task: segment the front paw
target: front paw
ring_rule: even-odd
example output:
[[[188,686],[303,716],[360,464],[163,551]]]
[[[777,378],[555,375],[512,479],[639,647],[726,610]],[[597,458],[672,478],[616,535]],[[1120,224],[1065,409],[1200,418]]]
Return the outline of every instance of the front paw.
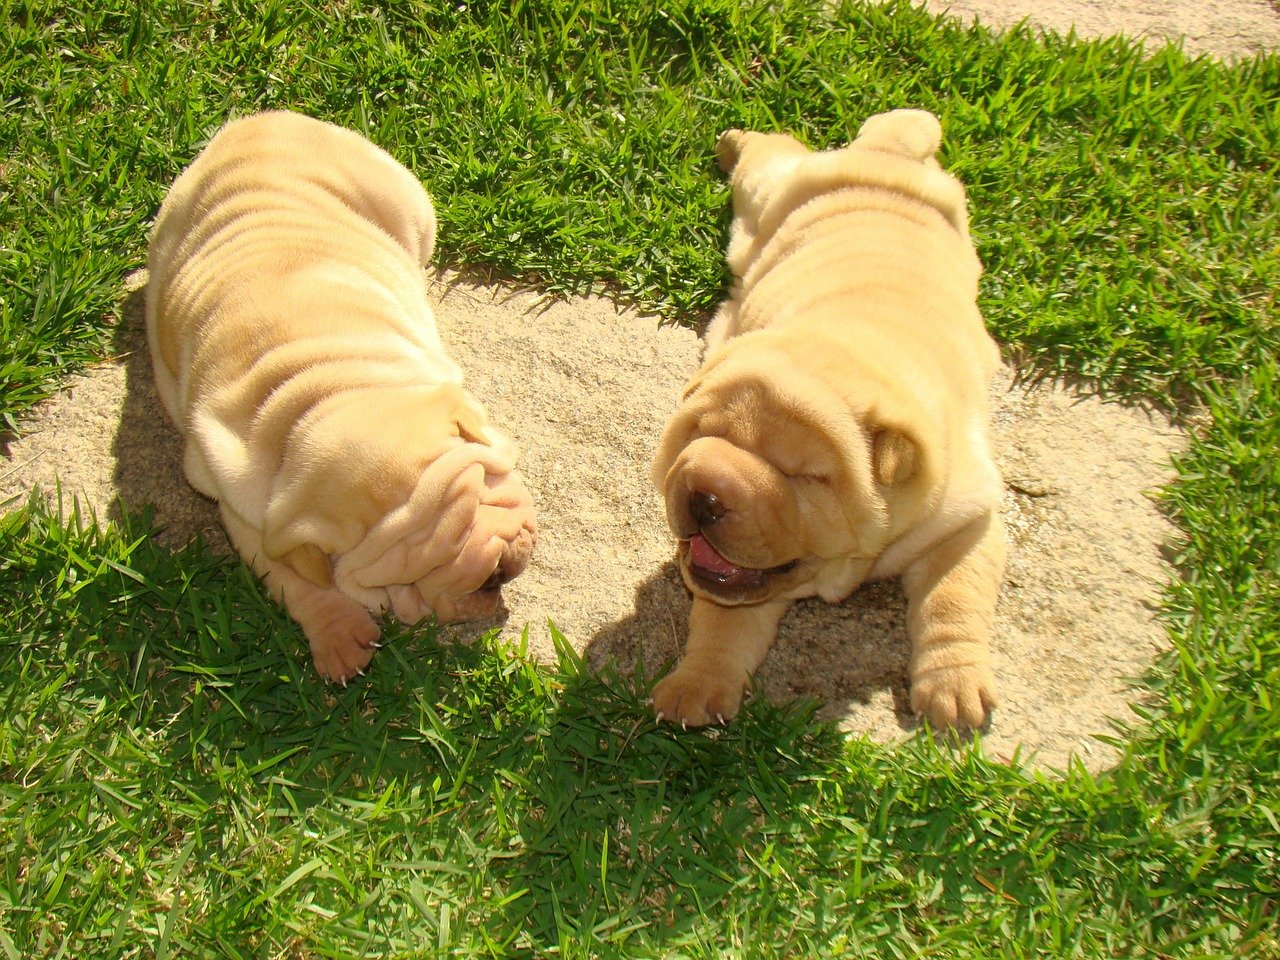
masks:
[[[379,628],[367,610],[344,596],[334,595],[313,606],[301,622],[308,639],[317,673],[326,680],[345,683],[361,673],[373,657],[380,634]]]
[[[723,724],[736,717],[741,704],[747,678],[735,679],[678,665],[675,670],[658,683],[653,689],[651,701],[657,720],[678,723],[683,727],[708,725],[714,722]]]
[[[936,731],[957,728],[977,729],[984,726],[997,703],[994,677],[989,665],[979,663],[942,666],[931,669],[917,670],[912,673],[910,699],[912,710],[925,718]]]

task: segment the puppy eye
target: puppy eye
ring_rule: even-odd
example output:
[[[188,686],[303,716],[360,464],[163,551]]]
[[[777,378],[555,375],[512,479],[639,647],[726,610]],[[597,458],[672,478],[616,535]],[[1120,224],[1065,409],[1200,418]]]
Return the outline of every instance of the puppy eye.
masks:
[[[799,472],[789,475],[792,479],[801,482],[822,486],[829,486],[833,479],[828,475],[822,473],[808,472]]]

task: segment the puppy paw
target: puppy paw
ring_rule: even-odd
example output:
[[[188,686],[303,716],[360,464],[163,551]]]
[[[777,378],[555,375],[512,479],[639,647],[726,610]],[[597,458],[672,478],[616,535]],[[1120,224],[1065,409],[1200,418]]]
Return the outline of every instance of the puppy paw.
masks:
[[[704,726],[713,723],[725,723],[737,716],[745,688],[745,678],[737,681],[721,675],[703,672],[679,666],[654,687],[651,699],[656,718],[688,727]]]
[[[311,610],[303,626],[309,642],[316,670],[325,680],[345,683],[362,672],[373,657],[381,631],[367,610],[347,598],[339,596],[320,604]]]
[[[976,729],[983,727],[997,702],[993,672],[985,663],[944,666],[912,673],[910,699],[912,710],[927,719],[935,730],[962,728]]]

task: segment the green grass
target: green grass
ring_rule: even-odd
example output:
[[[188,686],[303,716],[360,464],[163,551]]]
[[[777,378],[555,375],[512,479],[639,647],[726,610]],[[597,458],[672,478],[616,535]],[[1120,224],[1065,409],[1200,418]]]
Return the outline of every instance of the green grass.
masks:
[[[1280,895],[1280,381],[1276,369],[1280,58],[1228,67],[1165,50],[1145,60],[1118,43],[1003,37],[941,24],[912,9],[714,0],[635,2],[220,4],[88,4],[4,3],[0,17],[0,411],[10,421],[109,346],[124,275],[143,263],[147,226],[168,184],[225,118],[265,106],[292,106],[365,131],[423,176],[441,208],[443,260],[492,266],[559,292],[602,287],[679,322],[699,322],[723,293],[727,193],[710,155],[716,132],[730,124],[793,130],[817,147],[847,139],[869,112],[908,103],[937,110],[948,129],[944,161],[968,181],[985,276],[981,306],[1003,343],[1030,356],[1039,370],[1081,377],[1105,392],[1204,405],[1212,414],[1164,501],[1184,532],[1163,613],[1176,648],[1153,672],[1154,704],[1134,722],[1120,767],[1096,781],[1078,768],[1049,779],[920,740],[889,749],[841,737],[805,712],[757,703],[728,731],[684,734],[652,726],[633,682],[586,674],[571,658],[544,669],[488,638],[469,650],[440,648],[430,631],[394,631],[367,680],[342,690],[314,680],[297,630],[240,568],[192,547],[176,556],[153,545],[145,518],[100,532],[34,507],[0,518],[0,957],[1192,957],[1280,958],[1275,902]]]

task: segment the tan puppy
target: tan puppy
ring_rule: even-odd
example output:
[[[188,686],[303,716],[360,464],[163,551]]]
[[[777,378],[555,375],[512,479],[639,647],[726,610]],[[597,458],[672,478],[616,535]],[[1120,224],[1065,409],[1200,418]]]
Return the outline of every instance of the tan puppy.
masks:
[[[969,237],[964,188],[933,159],[942,135],[937,118],[923,111],[901,110],[870,117],[851,146],[815,154],[791,137],[729,130],[716,144],[720,167],[731,175],[735,210],[727,258],[737,283],[707,332],[707,355],[662,438],[652,471],[679,545],[679,568],[694,597],[688,642],[681,662],[652,692],[657,715],[692,726],[734,717],[750,676],[763,659],[792,600],[815,595],[838,602],[866,579],[902,575],[907,596],[912,706],[936,727],[981,725],[996,701],[987,640],[1003,569],[1003,532],[997,510],[1003,486],[987,440],[986,388],[1000,361],[975,304],[980,266]]]
[[[263,113],[227,124],[175,183],[158,215],[149,250],[146,322],[159,395],[185,440],[184,472],[195,489],[218,501],[230,539],[306,633],[320,675],[344,682],[367,666],[381,633],[371,614],[389,610],[407,624],[434,613],[442,621],[489,615],[498,608],[501,584],[525,569],[537,535],[532,500],[514,466],[516,452],[509,440],[488,426],[484,411],[462,387],[462,375],[439,341],[421,269],[433,252],[436,219],[429,197],[412,173],[360,135],[300,114]]]

